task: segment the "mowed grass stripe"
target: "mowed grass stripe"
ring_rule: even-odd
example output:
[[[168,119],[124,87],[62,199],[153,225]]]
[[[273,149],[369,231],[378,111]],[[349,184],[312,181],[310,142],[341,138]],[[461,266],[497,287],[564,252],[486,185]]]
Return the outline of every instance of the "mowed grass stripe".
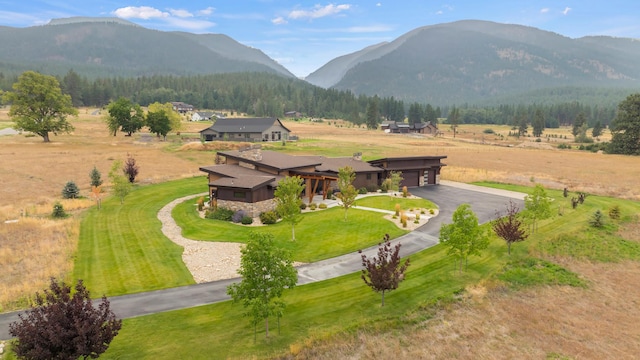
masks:
[[[192,284],[194,280],[181,259],[182,248],[172,242],[161,233],[161,224],[157,217],[158,210],[176,198],[200,192],[206,189],[206,178],[197,177],[153,185],[136,187],[126,198],[122,206],[119,199],[111,197],[104,200],[101,211],[93,207],[82,218],[78,251],[74,271],[74,278],[83,280],[90,291],[96,296],[104,294],[111,296]]]

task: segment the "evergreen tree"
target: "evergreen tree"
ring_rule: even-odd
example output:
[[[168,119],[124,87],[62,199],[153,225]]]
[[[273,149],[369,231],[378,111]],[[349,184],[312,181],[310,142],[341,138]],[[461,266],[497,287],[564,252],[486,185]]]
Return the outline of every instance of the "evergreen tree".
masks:
[[[93,187],[98,187],[102,185],[103,181],[101,178],[101,174],[99,170],[94,166],[90,173],[90,178],[91,180],[90,185]]]
[[[79,195],[79,189],[77,185],[72,181],[68,181],[65,185],[62,191],[62,197],[65,199],[74,199],[78,197]]]
[[[628,96],[625,100],[620,103],[618,107],[618,113],[611,125],[612,138],[607,151],[611,153],[633,155],[640,155],[640,93],[636,93]]]
[[[601,136],[603,132],[603,128],[601,123],[599,119],[594,125],[593,129],[592,130],[592,136],[597,139]]]
[[[378,99],[379,98],[375,97],[369,101],[366,112],[366,124],[369,129],[377,129],[379,122],[379,116],[380,118],[378,107]]]
[[[536,137],[540,137],[542,134],[544,130],[545,126],[545,121],[544,116],[541,109],[537,108],[535,112],[533,124],[533,135]]]

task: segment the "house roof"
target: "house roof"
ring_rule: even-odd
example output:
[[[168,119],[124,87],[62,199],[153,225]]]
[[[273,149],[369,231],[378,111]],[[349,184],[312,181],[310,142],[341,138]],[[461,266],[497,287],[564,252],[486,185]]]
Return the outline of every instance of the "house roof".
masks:
[[[294,156],[273,151],[260,151],[261,156],[260,160],[255,160],[249,156],[255,150],[248,150],[244,151],[238,150],[232,150],[230,151],[218,152],[221,156],[234,158],[251,164],[269,167],[280,170],[293,169],[312,166],[317,166],[321,164],[318,157],[304,156]]]
[[[203,167],[199,167],[201,171],[218,175],[223,177],[211,182],[210,185],[218,186],[242,188],[247,189],[253,189],[266,184],[276,185],[285,176],[267,174],[260,171],[246,168],[236,165],[231,165],[221,164],[219,165],[215,165]]]
[[[202,111],[198,111],[200,112],[195,112],[195,114],[197,114],[203,117],[210,117],[214,115],[214,113],[212,112]]]
[[[356,160],[352,157],[329,158],[321,156],[316,156],[321,163],[322,164],[316,167],[316,171],[323,172],[338,173],[340,168],[342,168],[346,166],[350,166],[355,172],[382,172],[383,169],[372,165],[364,161]]]
[[[219,118],[213,125],[206,129],[199,131],[203,132],[209,129],[219,133],[261,133],[264,131],[277,124],[283,127],[286,131],[290,132],[290,130],[283,125],[278,118]]]

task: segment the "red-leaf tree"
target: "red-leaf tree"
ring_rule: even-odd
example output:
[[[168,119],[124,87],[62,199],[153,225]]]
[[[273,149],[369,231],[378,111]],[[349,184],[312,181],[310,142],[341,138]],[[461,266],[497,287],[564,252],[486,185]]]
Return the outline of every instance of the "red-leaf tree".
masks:
[[[394,247],[391,246],[388,233],[384,235],[383,242],[379,244],[378,253],[378,257],[374,257],[369,260],[364,253],[363,255],[361,249],[359,252],[362,258],[362,264],[364,268],[361,276],[365,283],[377,292],[381,292],[382,298],[382,306],[384,306],[384,298],[385,292],[396,289],[404,278],[404,274],[410,263],[409,258],[402,264],[399,254],[401,244],[399,243]]]
[[[509,256],[512,243],[524,241],[528,236],[528,235],[523,227],[523,223],[518,215],[519,209],[511,200],[507,206],[505,217],[500,215],[502,214],[496,211],[497,219],[492,223],[492,227],[495,233],[507,243],[508,249]]]
[[[9,329],[11,335],[18,339],[11,348],[19,358],[34,359],[59,359],[96,358],[107,350],[110,343],[120,330],[122,323],[110,309],[108,300],[103,296],[102,301],[96,309],[93,305],[89,293],[80,279],[75,287],[75,293],[71,296],[71,288],[63,282],[59,283],[52,277],[49,290],[44,290],[44,294],[36,294],[35,305],[24,314],[19,315],[20,320],[10,324]]]

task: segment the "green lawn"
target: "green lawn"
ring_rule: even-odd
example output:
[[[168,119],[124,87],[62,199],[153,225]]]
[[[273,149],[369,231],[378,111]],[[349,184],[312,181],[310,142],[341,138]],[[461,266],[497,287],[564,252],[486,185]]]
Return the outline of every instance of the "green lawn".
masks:
[[[401,209],[406,211],[412,209],[437,209],[437,205],[430,201],[425,199],[416,199],[404,198],[400,195],[397,196],[383,195],[377,196],[369,196],[361,198],[356,201],[356,206],[370,207],[383,209],[391,211],[395,211],[396,204],[400,205]]]
[[[252,226],[244,226],[217,220],[203,219],[199,217],[195,209],[195,199],[183,202],[174,208],[173,217],[183,230],[183,236],[190,239],[208,241],[245,242],[249,239],[249,231],[262,231],[273,234],[276,241],[282,247],[291,251],[295,261],[306,262],[312,262],[333,257],[368,247],[380,242],[384,234],[389,234],[393,239],[408,232],[389,221],[382,218],[384,214],[369,211],[354,209],[349,209],[347,222],[343,220],[344,211],[340,208],[334,208],[306,212],[303,216],[303,220],[295,226],[296,241],[291,241],[291,224],[281,222],[272,225],[256,227]]]
[[[206,180],[203,176],[153,185],[136,187],[126,198],[123,205],[114,197],[104,199],[101,211],[94,207],[84,214],[81,223],[78,249],[74,269],[74,279],[83,279],[87,287],[95,297],[104,294],[110,296],[193,284],[194,280],[181,259],[182,248],[172,242],[161,233],[160,222],[157,217],[158,210],[174,199],[191,194],[206,191]]]
[[[258,327],[258,342],[253,344],[253,329],[247,318],[242,317],[243,306],[227,302],[125,320],[122,331],[103,358],[111,358],[211,358],[213,353],[220,358],[250,358],[281,354],[301,346],[333,336],[348,336],[361,327],[384,330],[401,329],[404,325],[421,321],[431,316],[430,304],[449,301],[462,289],[483,279],[502,279],[515,288],[540,284],[565,284],[575,286],[589,286],[576,275],[556,265],[534,257],[542,253],[540,248],[562,234],[587,234],[579,238],[595,239],[588,232],[600,232],[599,241],[617,236],[612,228],[622,226],[640,211],[640,203],[593,196],[575,210],[571,209],[568,199],[563,198],[561,192],[548,191],[553,200],[554,213],[563,213],[541,223],[539,231],[523,243],[513,244],[511,257],[506,254],[506,244],[493,236],[489,247],[481,257],[470,257],[468,270],[460,274],[455,270],[452,258],[446,256],[446,249],[440,245],[413,255],[406,279],[397,290],[387,294],[385,307],[380,307],[380,296],[364,285],[358,273],[330,280],[298,287],[286,293],[285,300],[289,305],[281,322],[281,334],[278,335],[275,321],[271,322],[271,337],[265,340],[263,326]],[[605,210],[617,203],[622,209],[623,219],[611,222],[608,228],[595,230],[588,227],[587,220],[596,209]],[[634,258],[635,251],[628,241],[621,240],[625,245],[618,247],[620,256]],[[490,184],[494,186],[528,193],[529,188]],[[560,251],[555,256],[574,256]]]

